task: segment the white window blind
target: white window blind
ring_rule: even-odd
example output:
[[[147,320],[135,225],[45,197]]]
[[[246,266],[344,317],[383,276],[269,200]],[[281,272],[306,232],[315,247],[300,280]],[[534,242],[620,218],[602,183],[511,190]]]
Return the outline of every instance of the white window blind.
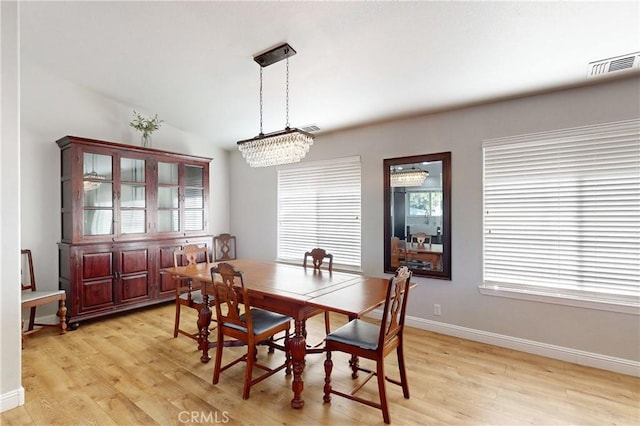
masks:
[[[484,141],[484,245],[483,250],[484,282],[482,287],[534,293],[556,297],[635,307],[640,306],[640,120],[622,122],[508,138]]]
[[[359,156],[326,161],[309,163],[278,169],[278,243],[277,252],[278,260],[301,263],[305,252],[317,247],[322,248],[334,255],[334,267],[338,266],[359,270],[361,266],[361,167]]]

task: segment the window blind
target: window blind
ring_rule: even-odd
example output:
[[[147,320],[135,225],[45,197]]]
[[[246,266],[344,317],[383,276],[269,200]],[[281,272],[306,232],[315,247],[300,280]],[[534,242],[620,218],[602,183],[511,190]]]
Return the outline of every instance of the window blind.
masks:
[[[634,306],[640,306],[640,120],[623,122],[484,141],[484,245],[483,250],[484,286],[534,292],[563,297]]]
[[[278,243],[277,252],[278,260],[301,263],[305,252],[317,247],[322,248],[334,255],[334,267],[339,266],[359,270],[361,266],[361,166],[359,157],[349,157],[282,168],[278,170]]]

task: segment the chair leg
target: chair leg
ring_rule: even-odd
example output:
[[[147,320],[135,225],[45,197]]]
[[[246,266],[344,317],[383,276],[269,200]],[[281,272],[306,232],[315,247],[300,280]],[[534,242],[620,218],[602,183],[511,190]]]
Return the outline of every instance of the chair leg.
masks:
[[[180,305],[177,301],[176,304],[176,309],[174,325],[174,332],[173,336],[175,339],[178,335],[179,326],[180,320]]]
[[[284,343],[285,351],[285,361],[286,365],[285,370],[285,375],[288,375],[287,376],[291,374],[292,366],[292,360],[289,337],[290,337],[289,331],[288,328],[285,332],[285,339]]]
[[[403,353],[403,349],[402,340],[397,348],[397,353],[399,370],[402,389],[403,389],[403,395],[405,399],[409,399],[410,397],[408,384],[405,366]]]
[[[243,390],[243,399],[245,400],[249,398],[252,378],[252,374],[254,362],[256,357],[257,348],[255,347],[255,343],[249,343],[246,360],[246,366],[244,383]]]
[[[331,392],[332,388],[331,383],[331,374],[333,366],[332,355],[330,351],[326,351],[326,359],[324,363],[325,377],[324,392],[323,401],[326,403],[331,401]]]
[[[387,401],[386,394],[385,378],[384,367],[384,360],[380,358],[377,362],[377,375],[380,403],[383,416],[384,424],[390,424],[390,419]]]
[[[30,313],[28,327],[28,331],[32,331],[34,328],[35,322],[36,308],[35,306],[30,308]]]
[[[213,380],[212,383],[217,384],[219,380],[221,370],[222,356],[222,352],[224,345],[224,337],[219,329],[218,332],[216,351],[216,358],[214,366]]]

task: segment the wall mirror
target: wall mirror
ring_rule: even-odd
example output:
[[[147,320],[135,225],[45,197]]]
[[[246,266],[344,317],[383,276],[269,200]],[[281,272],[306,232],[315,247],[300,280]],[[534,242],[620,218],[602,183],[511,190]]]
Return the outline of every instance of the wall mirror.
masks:
[[[451,152],[394,158],[384,160],[384,272],[393,272],[400,266],[408,266],[416,276],[421,276],[451,280]]]

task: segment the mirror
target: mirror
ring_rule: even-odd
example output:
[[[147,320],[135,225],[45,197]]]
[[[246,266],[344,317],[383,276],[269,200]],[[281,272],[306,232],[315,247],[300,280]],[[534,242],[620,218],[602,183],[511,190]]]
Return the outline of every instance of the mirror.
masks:
[[[451,280],[451,152],[384,159],[384,271],[393,273],[400,266],[408,266],[414,275]]]

